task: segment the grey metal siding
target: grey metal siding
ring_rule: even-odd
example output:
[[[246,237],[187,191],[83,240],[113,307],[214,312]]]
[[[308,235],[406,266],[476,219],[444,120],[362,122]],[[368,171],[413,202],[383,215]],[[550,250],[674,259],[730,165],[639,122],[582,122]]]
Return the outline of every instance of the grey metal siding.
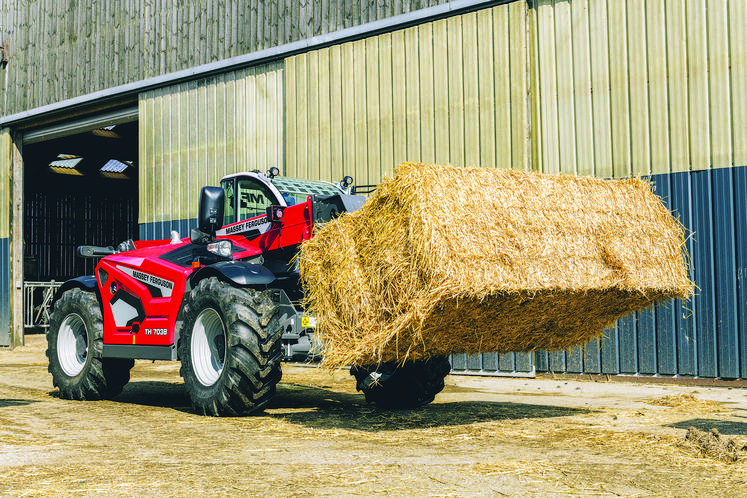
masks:
[[[747,168],[739,168],[734,170],[734,194],[735,203],[734,207],[736,234],[735,240],[736,244],[735,258],[736,262],[736,280],[737,284],[736,295],[736,322],[740,327],[738,356],[742,379],[747,377],[747,223],[745,219],[747,215]]]
[[[280,62],[249,68],[143,93],[140,98],[139,176],[139,221],[144,238],[167,238],[171,220],[189,220],[196,214],[200,188],[205,185],[215,185],[227,174],[257,169],[264,171],[276,165],[284,172],[284,64]],[[186,237],[190,233],[180,223],[177,230]]]

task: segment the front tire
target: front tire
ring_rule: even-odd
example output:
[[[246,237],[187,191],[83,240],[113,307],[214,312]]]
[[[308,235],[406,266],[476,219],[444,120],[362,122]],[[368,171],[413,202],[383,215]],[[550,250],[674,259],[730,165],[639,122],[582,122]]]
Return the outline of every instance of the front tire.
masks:
[[[357,390],[363,392],[367,401],[376,404],[378,408],[393,409],[402,409],[413,408],[427,404],[433,401],[436,395],[444,389],[444,379],[451,369],[447,356],[439,356],[426,360],[407,361],[402,365],[392,362],[383,363],[378,365],[358,366],[351,367],[350,373],[356,378]]]
[[[75,400],[98,400],[113,397],[120,393],[129,380],[134,361],[130,359],[102,358],[103,344],[103,321],[100,304],[94,293],[75,288],[64,292],[56,302],[47,333],[48,347],[46,353],[49,360],[48,371],[52,374],[54,386],[59,389],[61,398]]]
[[[212,277],[202,280],[187,296],[184,307],[184,323],[179,345],[179,352],[182,363],[181,372],[187,392],[197,413],[215,416],[244,414],[261,409],[272,397],[282,374],[280,363],[282,357],[281,340],[282,332],[278,315],[278,306],[272,302],[269,290],[262,292],[235,287]]]

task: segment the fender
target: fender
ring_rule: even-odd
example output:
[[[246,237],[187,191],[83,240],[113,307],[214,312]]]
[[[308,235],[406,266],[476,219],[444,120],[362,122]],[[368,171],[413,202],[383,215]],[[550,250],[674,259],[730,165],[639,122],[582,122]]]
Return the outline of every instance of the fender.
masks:
[[[215,276],[222,280],[227,281],[239,287],[252,286],[263,286],[271,283],[276,280],[276,276],[264,266],[240,261],[223,261],[201,268],[190,277],[190,285],[193,289],[198,282],[205,278]]]
[[[84,276],[78,277],[68,280],[61,285],[56,292],[50,306],[52,310],[55,303],[65,291],[75,288],[79,288],[83,290],[99,294],[97,282],[95,276],[90,275],[88,276]]]

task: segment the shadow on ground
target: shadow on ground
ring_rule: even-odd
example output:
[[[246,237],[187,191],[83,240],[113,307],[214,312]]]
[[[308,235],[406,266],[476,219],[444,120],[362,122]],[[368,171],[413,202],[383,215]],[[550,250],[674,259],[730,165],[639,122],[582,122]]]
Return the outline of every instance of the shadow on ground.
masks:
[[[415,409],[399,410],[380,410],[373,404],[368,404],[362,394],[340,392],[328,389],[295,384],[282,383],[277,386],[277,394],[264,409],[255,415],[276,418],[294,424],[317,428],[329,428],[370,431],[415,429],[457,426],[474,423],[501,420],[542,419],[591,413],[591,410],[529,403],[474,401],[454,401],[439,403],[437,397],[435,402]],[[164,408],[190,414],[194,414],[183,384],[158,381],[135,381],[128,384],[121,394],[113,398],[114,402],[144,407]],[[59,397],[58,390],[48,393],[54,397]]]
[[[367,403],[362,394],[349,394],[311,387],[285,384],[266,409],[267,415],[283,419],[288,422],[315,428],[327,428],[370,431],[420,429],[466,425],[474,423],[501,420],[542,419],[591,413],[591,410],[537,404],[505,402],[473,401],[454,401],[439,403],[437,397],[435,402],[415,409],[399,410],[378,410],[375,405]]]
[[[0,399],[0,408],[13,407],[29,405],[35,403],[39,402],[39,400],[17,399]]]
[[[192,413],[190,401],[186,394],[183,384],[158,381],[135,381],[128,383],[120,394],[111,398],[112,401],[146,407],[152,407],[169,408],[187,413]],[[51,397],[60,398],[60,393],[57,389],[48,393]]]
[[[738,436],[747,436],[747,422],[721,420],[715,419],[697,418],[666,425],[670,427],[687,430],[692,427],[702,431],[707,432],[715,428],[721,435]]]

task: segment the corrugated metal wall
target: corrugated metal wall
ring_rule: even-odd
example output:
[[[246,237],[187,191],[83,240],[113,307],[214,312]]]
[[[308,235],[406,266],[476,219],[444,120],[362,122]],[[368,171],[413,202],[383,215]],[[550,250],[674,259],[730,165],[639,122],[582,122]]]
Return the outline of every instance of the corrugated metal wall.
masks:
[[[0,3],[0,41],[9,40],[11,57],[7,90],[8,98],[1,101],[0,114],[7,115],[112,87],[320,35],[447,2],[443,0],[382,0],[372,1],[330,0],[302,2],[291,0],[179,0],[99,0],[93,4],[85,1],[5,0]]]
[[[747,298],[744,276],[747,226],[744,201],[747,152],[747,2],[730,0],[692,0],[685,2],[629,0],[625,1],[586,0],[564,1],[538,0],[531,14],[534,45],[533,100],[536,112],[533,140],[534,166],[542,171],[586,174],[604,177],[650,176],[658,192],[693,235],[688,242],[698,294],[688,303],[676,301],[619,321],[600,346],[594,343],[568,352],[536,353],[536,369],[558,372],[747,378],[747,333],[744,326]]]
[[[403,160],[470,166],[529,168],[529,131],[526,6],[523,1],[496,7],[299,55],[286,60],[286,165],[287,175],[335,181],[345,174],[351,174],[358,184],[374,184]]]
[[[533,102],[537,109],[535,144],[539,152],[534,159],[540,171],[588,174],[603,177],[623,177],[747,165],[747,3],[742,0],[690,0],[686,1],[644,0],[613,1],[609,0],[536,0],[531,13],[535,48]]]
[[[1,129],[0,134],[0,346],[10,346],[10,319],[11,297],[10,260],[10,226],[11,204],[11,174],[13,165],[12,150],[12,141],[9,129]]]
[[[592,175],[602,177],[651,176],[660,194],[695,235],[689,242],[699,295],[688,303],[672,302],[621,321],[604,339],[570,351],[534,354],[537,369],[574,373],[636,374],[744,378],[747,338],[741,324],[746,293],[740,272],[745,226],[739,210],[744,183],[742,169],[711,169],[746,165],[747,125],[744,30],[747,8],[745,2],[697,0],[685,3],[658,1],[544,1],[533,2],[526,25],[522,1],[287,59],[287,174],[328,180],[351,172],[359,183],[376,183],[387,170],[404,159],[467,165],[528,167],[531,143],[531,167],[538,171]],[[455,370],[494,372],[526,369],[527,356],[461,355],[453,357]],[[528,106],[523,104],[520,71],[530,67],[532,126],[526,121]],[[530,46],[529,65],[518,55]],[[527,33],[529,45],[520,37]]]
[[[618,321],[616,328],[608,330],[600,346],[594,343],[568,352],[536,353],[536,370],[573,373],[673,376],[733,379],[747,379],[747,223],[743,215],[747,210],[747,166],[732,168],[723,168],[655,175],[650,177],[658,193],[693,236],[687,242],[691,258],[692,277],[698,287],[697,294],[687,302],[675,300]]]
[[[216,185],[224,175],[240,171],[258,169],[264,171],[273,166],[282,166],[284,159],[284,75],[283,62],[228,73],[145,93],[140,96],[139,178],[140,190],[139,209],[140,237],[144,239],[168,238],[170,230],[177,230],[184,238],[195,225],[200,188],[205,185]]]

